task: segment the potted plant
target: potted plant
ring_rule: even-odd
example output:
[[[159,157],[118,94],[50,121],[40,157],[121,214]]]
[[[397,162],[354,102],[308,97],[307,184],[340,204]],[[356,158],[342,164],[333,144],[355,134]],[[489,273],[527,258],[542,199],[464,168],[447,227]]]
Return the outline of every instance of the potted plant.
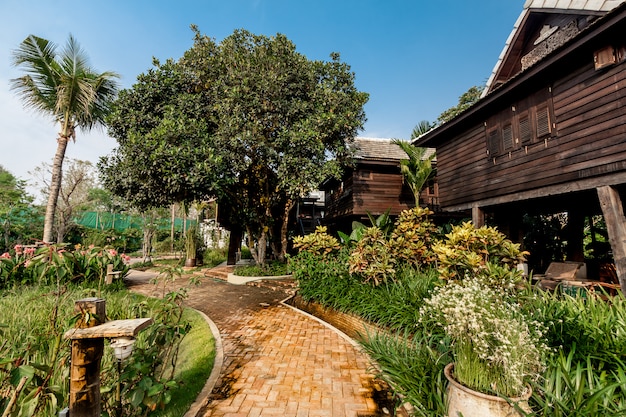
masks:
[[[185,267],[195,267],[196,263],[196,259],[197,245],[196,238],[197,230],[195,226],[191,226],[186,230],[185,237],[185,250],[186,254]]]
[[[538,378],[544,368],[543,359],[548,347],[541,341],[542,329],[541,324],[527,320],[515,302],[511,293],[501,288],[493,288],[485,285],[483,280],[468,277],[460,281],[452,281],[434,291],[421,310],[422,320],[432,324],[441,326],[450,339],[454,363],[447,365],[444,373],[448,380],[448,415],[456,417],[461,413],[464,417],[483,416],[504,416],[521,415],[521,411],[530,412],[527,401],[531,394],[529,382]]]

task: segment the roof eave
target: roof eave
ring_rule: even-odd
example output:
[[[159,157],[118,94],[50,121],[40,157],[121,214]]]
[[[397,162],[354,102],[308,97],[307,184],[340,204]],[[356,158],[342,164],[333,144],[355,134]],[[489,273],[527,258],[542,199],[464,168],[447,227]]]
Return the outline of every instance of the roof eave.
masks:
[[[624,3],[594,22],[576,37],[567,42],[547,57],[503,84],[478,101],[453,119],[424,134],[412,143],[416,146],[436,147],[443,140],[446,133],[458,128],[479,113],[483,111],[493,103],[508,95],[512,91],[537,78],[547,69],[557,64],[574,51],[589,43],[597,36],[610,30],[617,24],[626,19],[626,3]]]

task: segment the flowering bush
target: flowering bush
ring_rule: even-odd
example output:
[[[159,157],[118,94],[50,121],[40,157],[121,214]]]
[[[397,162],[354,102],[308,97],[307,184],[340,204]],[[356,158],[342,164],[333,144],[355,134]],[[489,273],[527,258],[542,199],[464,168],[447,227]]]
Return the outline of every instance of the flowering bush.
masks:
[[[86,280],[100,281],[105,275],[108,264],[113,264],[113,270],[122,271],[122,275],[126,274],[129,269],[127,263],[129,259],[126,255],[120,255],[113,249],[95,247],[91,246],[86,248],[77,245],[74,251],[69,251],[62,245],[51,245],[38,248],[16,245],[12,254],[7,252],[0,255],[0,287],[5,287],[14,284],[30,284],[34,283],[47,284],[59,281],[64,282]]]
[[[544,368],[543,359],[548,350],[542,339],[544,328],[540,323],[527,320],[516,303],[509,301],[505,291],[487,287],[476,278],[468,278],[435,289],[431,297],[427,299],[420,312],[422,321],[437,326],[442,326],[452,343],[452,351],[455,363],[455,378],[466,387],[485,393],[495,393],[509,397],[517,397],[523,394],[529,381],[537,379]]]

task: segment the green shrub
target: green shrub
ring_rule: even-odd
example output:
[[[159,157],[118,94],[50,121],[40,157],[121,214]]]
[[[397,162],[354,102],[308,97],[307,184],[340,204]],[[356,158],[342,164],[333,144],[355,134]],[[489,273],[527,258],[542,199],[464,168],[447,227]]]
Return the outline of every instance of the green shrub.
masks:
[[[415,336],[405,333],[394,335],[381,333],[374,335],[369,335],[361,343],[366,351],[377,364],[381,372],[379,376],[393,388],[394,393],[402,397],[403,402],[409,402],[414,408],[414,416],[445,416],[447,411],[446,402],[446,393],[447,381],[443,374],[444,367],[452,360],[449,351],[449,342],[444,335],[436,334],[428,336],[424,333]]]
[[[122,375],[122,387],[124,415],[133,416],[145,415],[152,410],[168,403],[170,390],[180,382],[172,382],[173,369],[171,365],[176,357],[178,344],[189,330],[189,324],[182,316],[183,291],[168,294],[163,300],[150,299],[120,290],[119,284],[99,290],[92,283],[70,284],[65,285],[23,287],[0,291],[0,380],[0,410],[4,411],[22,376],[26,377],[25,385],[18,396],[15,411],[11,415],[25,415],[54,416],[65,406],[68,396],[68,370],[70,355],[70,341],[63,338],[64,332],[73,326],[75,319],[74,300],[99,295],[107,300],[107,315],[110,320],[140,317],[151,317],[155,319],[155,323],[139,334],[131,359],[123,364]],[[112,352],[107,351],[103,357],[101,378],[103,409],[104,415],[114,415],[112,410],[116,407],[114,396],[118,375]]]
[[[575,353],[574,362],[583,362],[595,357],[601,358],[605,368],[609,366],[616,371],[626,356],[626,298],[621,293],[606,300],[599,296],[590,293],[585,297],[574,297],[564,294],[535,291],[526,291],[520,298],[520,303],[526,314],[534,320],[542,322],[547,330],[545,337],[549,346],[568,355],[572,349]],[[613,358],[619,358],[617,362],[613,362]]]
[[[317,226],[314,233],[303,236],[298,236],[293,239],[293,244],[294,248],[301,252],[304,251],[309,252],[324,257],[339,250],[340,246],[338,241],[335,237],[328,235],[326,226]]]
[[[234,274],[241,276],[247,276],[251,277],[262,276],[275,276],[288,275],[289,273],[288,265],[286,263],[278,261],[269,261],[262,265],[253,265],[237,266],[234,271]]]
[[[227,254],[228,248],[208,248],[204,250],[202,258],[204,266],[209,268],[214,267],[221,264],[227,260]]]
[[[521,273],[516,272],[516,268],[519,263],[524,261],[524,257],[528,254],[520,250],[520,245],[513,243],[495,228],[484,226],[477,229],[469,221],[461,225],[452,227],[452,231],[446,235],[445,239],[433,245],[433,250],[437,256],[440,276],[445,280],[463,279],[468,276],[477,276],[487,279],[486,285],[510,287],[521,279]],[[502,278],[503,282],[497,282],[496,277]],[[509,270],[511,273],[502,273]],[[495,268],[490,269],[490,265]]]
[[[618,416],[626,415],[626,364],[620,361],[618,368],[607,369],[602,362],[598,363],[599,356],[590,355],[583,359],[576,351],[576,344],[568,352],[559,351],[552,360],[542,379],[533,385],[533,393],[530,403],[533,409],[539,411],[533,415],[551,417]],[[582,360],[574,360],[575,356]]]
[[[437,228],[427,217],[435,213],[426,208],[416,207],[412,209],[402,211],[395,223],[395,228],[391,235],[389,245],[397,262],[417,266],[429,264],[437,260],[432,250],[432,245],[437,238]]]
[[[253,259],[252,254],[249,248],[245,246],[242,246],[241,249],[241,259]]]
[[[113,270],[122,272],[122,276],[126,274],[129,268],[126,264],[128,257],[120,254],[114,249],[95,247],[84,248],[79,245],[72,251],[68,251],[64,245],[55,245],[45,246],[37,249],[27,248],[17,245],[13,254],[5,253],[0,256],[0,288],[16,285],[35,284],[43,285],[47,284],[85,281],[103,282],[108,264],[113,264]]]
[[[371,227],[364,230],[362,237],[356,244],[349,257],[349,272],[361,278],[365,282],[369,282],[376,286],[388,281],[389,280],[395,280],[395,260],[392,255],[389,244],[383,232],[377,227]]]

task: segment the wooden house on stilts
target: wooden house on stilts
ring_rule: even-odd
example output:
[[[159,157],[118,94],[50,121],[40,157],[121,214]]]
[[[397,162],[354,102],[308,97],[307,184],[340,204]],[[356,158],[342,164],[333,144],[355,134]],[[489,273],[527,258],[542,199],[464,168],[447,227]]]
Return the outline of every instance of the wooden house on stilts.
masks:
[[[586,217],[604,215],[616,273],[622,291],[626,293],[626,218],[624,214],[624,200],[626,193],[626,2],[615,0],[527,0],[490,78],[482,98],[466,111],[416,140],[414,145],[436,148],[439,201],[442,210],[449,212],[466,212],[477,226],[493,224],[515,241],[521,241],[524,215],[567,213],[567,261],[584,262],[583,233]]]

